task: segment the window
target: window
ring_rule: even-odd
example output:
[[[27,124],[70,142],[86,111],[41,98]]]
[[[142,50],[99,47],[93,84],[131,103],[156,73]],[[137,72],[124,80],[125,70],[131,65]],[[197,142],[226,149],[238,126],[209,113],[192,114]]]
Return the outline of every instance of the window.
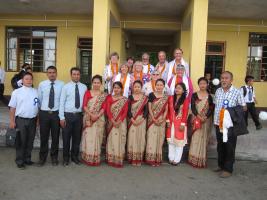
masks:
[[[206,46],[206,50],[205,69],[205,74],[209,73],[210,74],[212,79],[215,78],[220,78],[220,76],[224,68],[225,58],[225,42],[207,42]]]
[[[78,38],[78,45],[77,43],[78,51],[77,62],[77,66],[80,66],[81,72],[81,82],[82,82],[88,86],[90,87],[91,83],[92,71],[92,38]]]
[[[56,65],[56,40],[57,32],[55,27],[8,27],[7,30],[7,71],[19,71],[20,67],[25,63],[29,63],[32,67],[34,72],[44,72],[48,66],[52,65]]]
[[[254,76],[255,81],[267,81],[267,34],[250,33],[249,38],[248,50],[247,65],[247,75],[251,75]]]

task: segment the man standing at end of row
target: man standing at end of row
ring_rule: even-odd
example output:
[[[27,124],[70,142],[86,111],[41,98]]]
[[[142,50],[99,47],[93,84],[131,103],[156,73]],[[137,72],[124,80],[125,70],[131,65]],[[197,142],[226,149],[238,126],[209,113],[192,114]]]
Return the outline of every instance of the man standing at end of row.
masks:
[[[76,67],[72,67],[70,71],[71,78],[70,82],[63,86],[60,99],[59,116],[60,120],[60,124],[63,129],[63,166],[69,166],[70,150],[70,141],[72,138],[71,153],[71,160],[76,164],[80,164],[79,157],[78,159],[79,153],[81,136],[82,126],[82,107],[83,99],[84,95],[87,90],[86,85],[80,83],[80,69]]]
[[[9,104],[10,110],[10,128],[12,129],[17,128],[16,143],[16,161],[17,167],[21,169],[25,169],[25,165],[32,165],[33,163],[31,160],[31,154],[36,131],[36,125],[39,103],[37,90],[32,87],[33,81],[33,77],[31,73],[27,72],[22,77],[23,86],[20,88],[13,91],[11,97]]]

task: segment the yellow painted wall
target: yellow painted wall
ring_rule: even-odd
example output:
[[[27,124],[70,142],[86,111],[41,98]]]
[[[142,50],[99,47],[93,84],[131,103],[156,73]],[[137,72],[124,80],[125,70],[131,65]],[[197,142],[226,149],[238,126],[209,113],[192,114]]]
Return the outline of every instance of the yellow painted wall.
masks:
[[[6,62],[6,41],[5,32],[7,26],[57,26],[57,38],[56,65],[58,69],[58,78],[66,82],[70,81],[69,72],[71,67],[76,66],[77,50],[77,45],[78,37],[92,37],[92,21],[89,16],[48,16],[46,17],[47,21],[44,21],[44,17],[36,16],[21,16],[9,15],[1,16],[0,14],[0,19],[8,19],[7,21],[0,20],[0,59],[2,62],[2,66],[4,66]],[[12,91],[10,81],[13,76],[16,72],[6,72],[5,89],[5,95],[10,95]],[[46,79],[46,74],[42,72],[35,72],[34,75],[34,86],[37,87],[39,82]]]

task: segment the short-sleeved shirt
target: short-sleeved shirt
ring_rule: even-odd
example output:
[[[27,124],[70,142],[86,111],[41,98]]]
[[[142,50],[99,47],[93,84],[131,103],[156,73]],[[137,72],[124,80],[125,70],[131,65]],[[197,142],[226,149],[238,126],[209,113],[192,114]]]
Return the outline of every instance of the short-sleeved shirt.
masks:
[[[31,87],[22,86],[22,87],[13,91],[11,97],[10,101],[8,106],[16,109],[15,113],[15,117],[16,116],[24,118],[33,118],[37,116],[39,107],[39,102],[37,90]]]
[[[228,107],[234,107],[239,105],[244,106],[246,105],[245,101],[242,94],[241,94],[240,90],[232,86],[231,86],[229,90],[225,92],[222,87],[216,90],[214,101],[215,106],[214,119],[214,123],[215,125],[219,125],[219,117],[221,109],[222,109],[224,100],[228,100]]]

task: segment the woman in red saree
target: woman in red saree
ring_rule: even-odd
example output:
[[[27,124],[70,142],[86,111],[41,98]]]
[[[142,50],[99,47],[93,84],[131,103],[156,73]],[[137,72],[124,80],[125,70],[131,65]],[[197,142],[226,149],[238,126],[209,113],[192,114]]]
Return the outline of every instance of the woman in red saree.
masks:
[[[193,115],[193,122],[198,121],[201,125],[201,126],[195,129],[192,137],[189,152],[189,156],[188,160],[189,164],[193,166],[193,167],[202,168],[206,167],[207,153],[207,149],[209,138],[211,134],[212,124],[212,115],[214,104],[213,106],[213,101],[212,97],[207,90],[208,88],[208,81],[206,78],[202,77],[198,80],[198,83],[200,90],[192,95],[191,107]],[[193,126],[194,128],[194,123]]]
[[[181,160],[182,155],[183,151],[183,147],[187,144],[187,123],[186,125],[188,115],[189,103],[188,97],[187,99],[186,97],[187,93],[185,84],[181,82],[182,83],[178,83],[175,87],[174,95],[169,97],[169,111],[168,113],[169,123],[166,135],[168,144],[168,151],[169,163],[173,165],[177,165]]]
[[[105,107],[106,94],[100,90],[102,83],[102,77],[99,75],[95,75],[92,79],[92,89],[87,91],[84,96],[83,104],[83,108],[85,112],[84,114],[83,123],[84,128],[83,128],[81,144],[81,157],[83,162],[88,165],[92,166],[96,166],[100,165],[100,161],[101,149],[105,127],[104,107]]]
[[[168,108],[168,96],[164,94],[163,90],[165,85],[165,81],[162,79],[158,79],[156,82],[156,91],[149,94],[148,101],[149,110],[148,125],[147,135],[146,154],[146,163],[151,165],[154,166],[158,166],[161,164],[162,160],[162,148],[164,141],[165,137],[166,119]]]
[[[123,86],[121,82],[114,82],[113,87],[113,95],[108,95],[106,102],[106,113],[108,118],[107,131],[106,157],[108,165],[115,167],[123,167],[123,161],[125,154],[125,150],[127,130],[127,124],[126,120],[128,109],[128,100],[126,97],[122,96],[122,92]]]
[[[133,84],[133,91],[132,95],[129,96],[129,101],[128,116],[129,120],[128,129],[127,152],[128,162],[135,166],[140,166],[143,160],[144,153],[146,142],[146,120],[148,112],[147,105],[148,99],[142,92],[142,83],[140,80],[136,80]]]

